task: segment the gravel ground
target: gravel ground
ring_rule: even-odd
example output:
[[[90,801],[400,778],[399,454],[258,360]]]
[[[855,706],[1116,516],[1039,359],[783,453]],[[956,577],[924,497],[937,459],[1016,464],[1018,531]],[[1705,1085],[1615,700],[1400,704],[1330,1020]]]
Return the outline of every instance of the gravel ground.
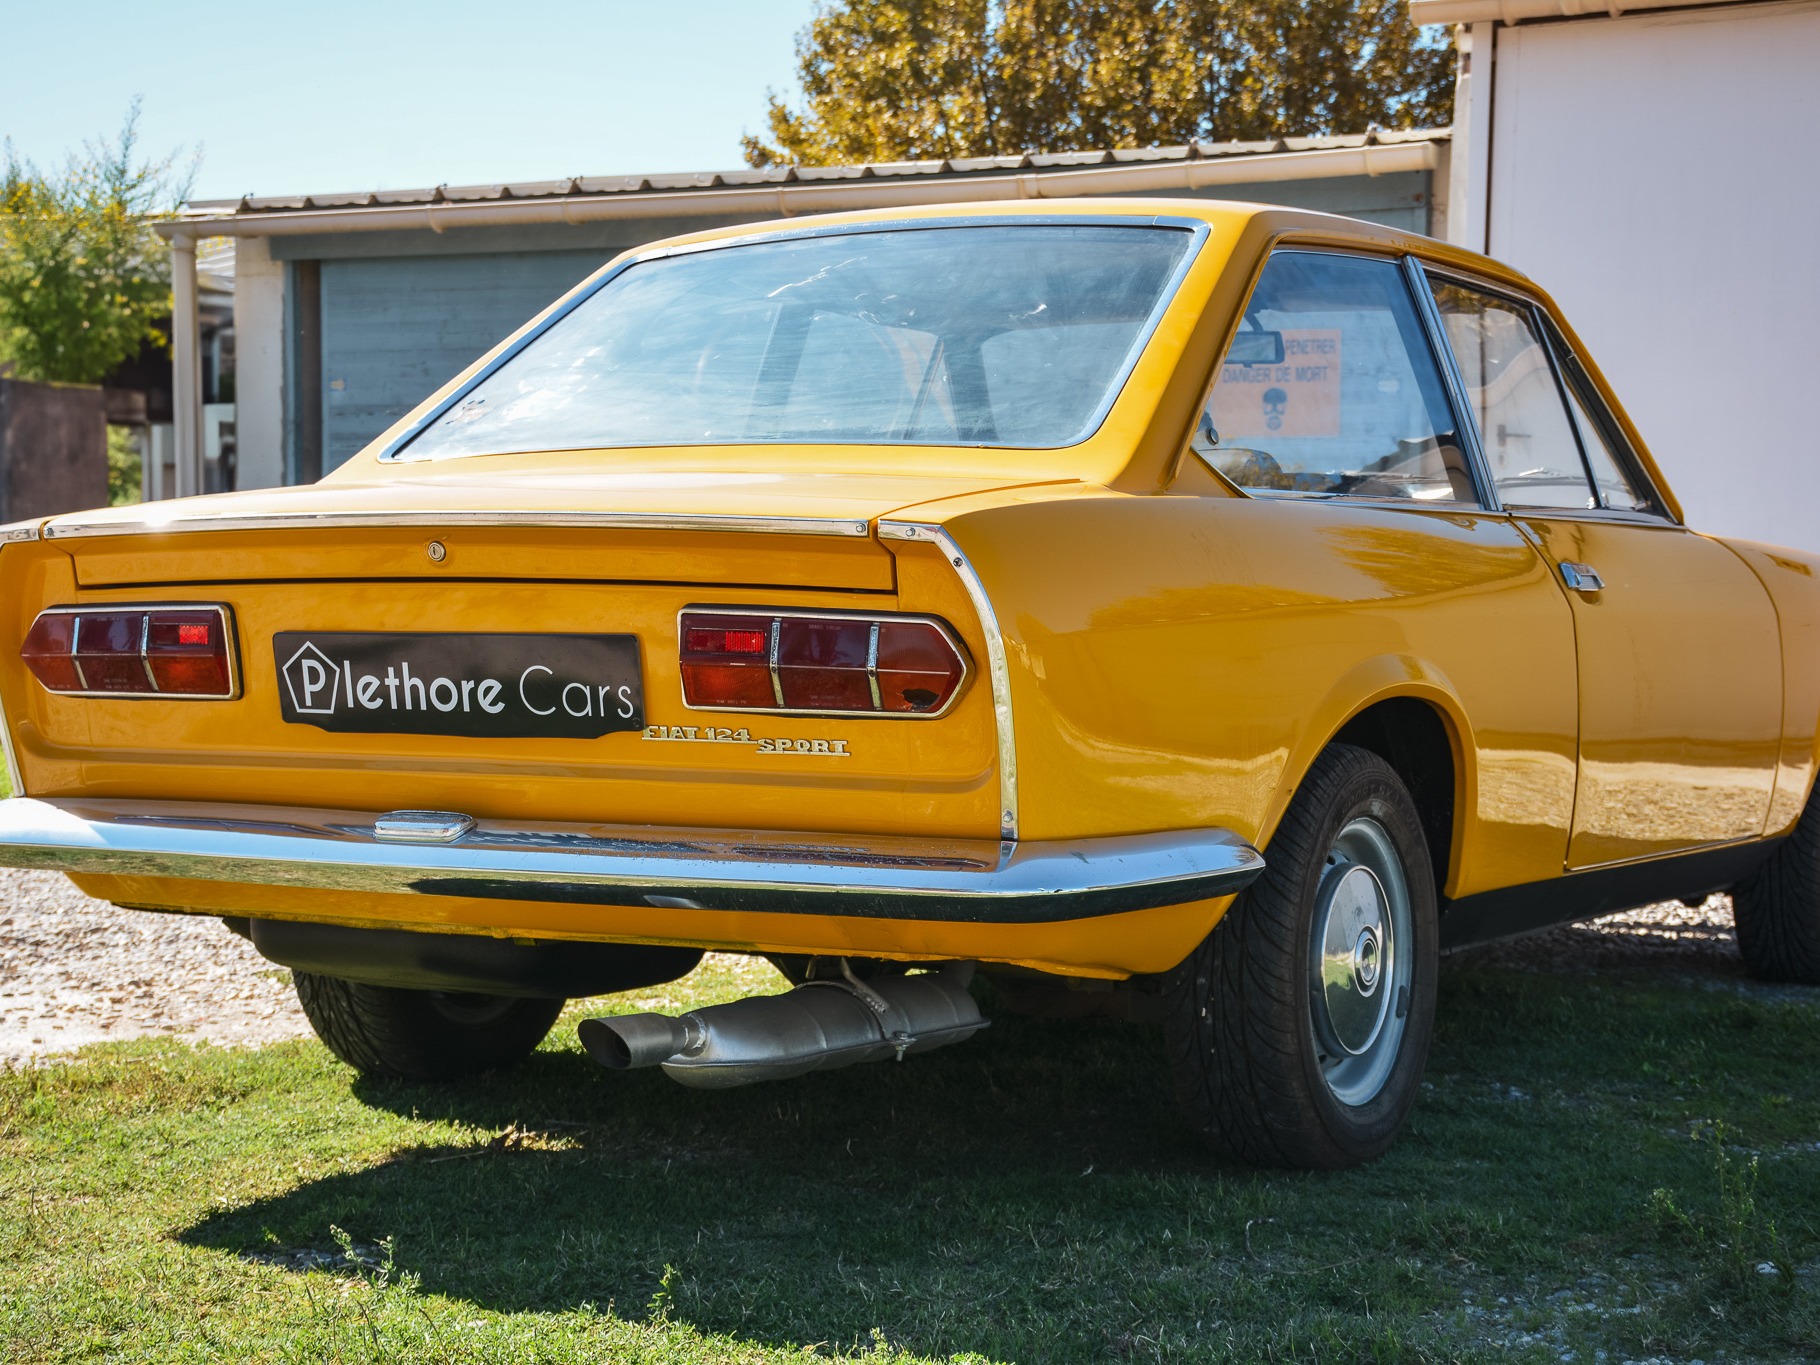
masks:
[[[311,1033],[284,973],[214,918],[126,911],[85,896],[59,873],[0,870],[0,1065],[16,1064],[35,1056],[64,1052],[98,1040],[176,1033],[226,1044],[255,1045]]]
[[[1698,977],[1706,984],[1753,984],[1745,972],[1734,934],[1730,897],[1714,894],[1698,907],[1669,902],[1460,951],[1446,959],[1452,963],[1470,963],[1533,970],[1594,972],[1633,968]]]
[[[254,1045],[310,1034],[285,974],[213,918],[123,911],[85,896],[59,874],[0,870],[0,1066],[67,1051],[96,1040],[172,1033],[224,1044]],[[1640,969],[1688,978],[1706,986],[1774,990],[1749,983],[1736,947],[1728,898],[1716,895],[1696,909],[1672,902],[1458,953],[1450,961],[1546,971]]]

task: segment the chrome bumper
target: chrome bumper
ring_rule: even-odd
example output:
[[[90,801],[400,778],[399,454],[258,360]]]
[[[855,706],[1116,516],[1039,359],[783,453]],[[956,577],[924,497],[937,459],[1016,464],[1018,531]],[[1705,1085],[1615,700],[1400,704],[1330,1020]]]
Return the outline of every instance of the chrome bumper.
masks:
[[[684,828],[482,822],[452,842],[431,845],[388,841],[376,832],[376,814],[286,807],[13,798],[0,802],[0,866],[138,878],[173,878],[386,894],[413,894],[591,905],[792,913],[849,917],[1018,924],[1074,920],[1220,897],[1239,891],[1263,871],[1263,856],[1232,833],[1216,830],[1157,833],[1047,843],[824,836]]]

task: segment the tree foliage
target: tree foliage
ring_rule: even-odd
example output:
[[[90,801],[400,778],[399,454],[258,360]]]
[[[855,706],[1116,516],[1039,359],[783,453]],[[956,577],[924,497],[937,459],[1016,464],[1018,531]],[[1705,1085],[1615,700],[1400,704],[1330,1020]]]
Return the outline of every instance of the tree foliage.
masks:
[[[797,40],[797,61],[804,102],[798,109],[772,94],[768,112],[769,140],[748,136],[742,141],[748,163],[819,165],[1015,154],[1445,125],[1451,121],[1454,69],[1446,32],[1413,26],[1403,0],[881,0],[827,0]]]
[[[160,325],[171,312],[168,253],[150,224],[172,213],[188,192],[188,182],[173,175],[174,156],[151,162],[138,159],[138,101],[134,101],[117,137],[87,144],[55,174],[44,174],[4,143],[4,178],[0,182],[0,359],[10,360],[20,378],[94,384],[150,340],[169,345]]]

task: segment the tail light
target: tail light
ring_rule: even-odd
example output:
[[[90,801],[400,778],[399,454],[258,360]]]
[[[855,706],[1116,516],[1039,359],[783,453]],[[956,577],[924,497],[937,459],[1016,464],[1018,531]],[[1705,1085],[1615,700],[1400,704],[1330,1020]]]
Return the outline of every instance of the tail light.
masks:
[[[932,618],[794,613],[787,615],[690,611],[680,617],[681,668],[685,703],[692,708],[863,715],[934,716],[944,713],[958,695],[970,669],[963,647],[945,624]]]
[[[127,697],[233,698],[238,691],[232,618],[228,608],[220,605],[161,607],[52,608],[39,615],[20,650],[22,659],[47,690],[62,694]]]

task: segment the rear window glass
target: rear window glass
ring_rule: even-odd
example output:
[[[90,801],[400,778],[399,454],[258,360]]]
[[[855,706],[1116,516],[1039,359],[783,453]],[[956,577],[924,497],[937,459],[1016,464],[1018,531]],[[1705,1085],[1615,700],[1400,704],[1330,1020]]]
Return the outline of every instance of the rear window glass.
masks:
[[[692,252],[636,263],[607,282],[468,392],[407,445],[412,459],[562,449],[699,444],[869,442],[1046,448],[1074,444],[1091,434],[1118,391],[1194,238],[1190,231],[1164,227],[1030,224],[827,235]]]

